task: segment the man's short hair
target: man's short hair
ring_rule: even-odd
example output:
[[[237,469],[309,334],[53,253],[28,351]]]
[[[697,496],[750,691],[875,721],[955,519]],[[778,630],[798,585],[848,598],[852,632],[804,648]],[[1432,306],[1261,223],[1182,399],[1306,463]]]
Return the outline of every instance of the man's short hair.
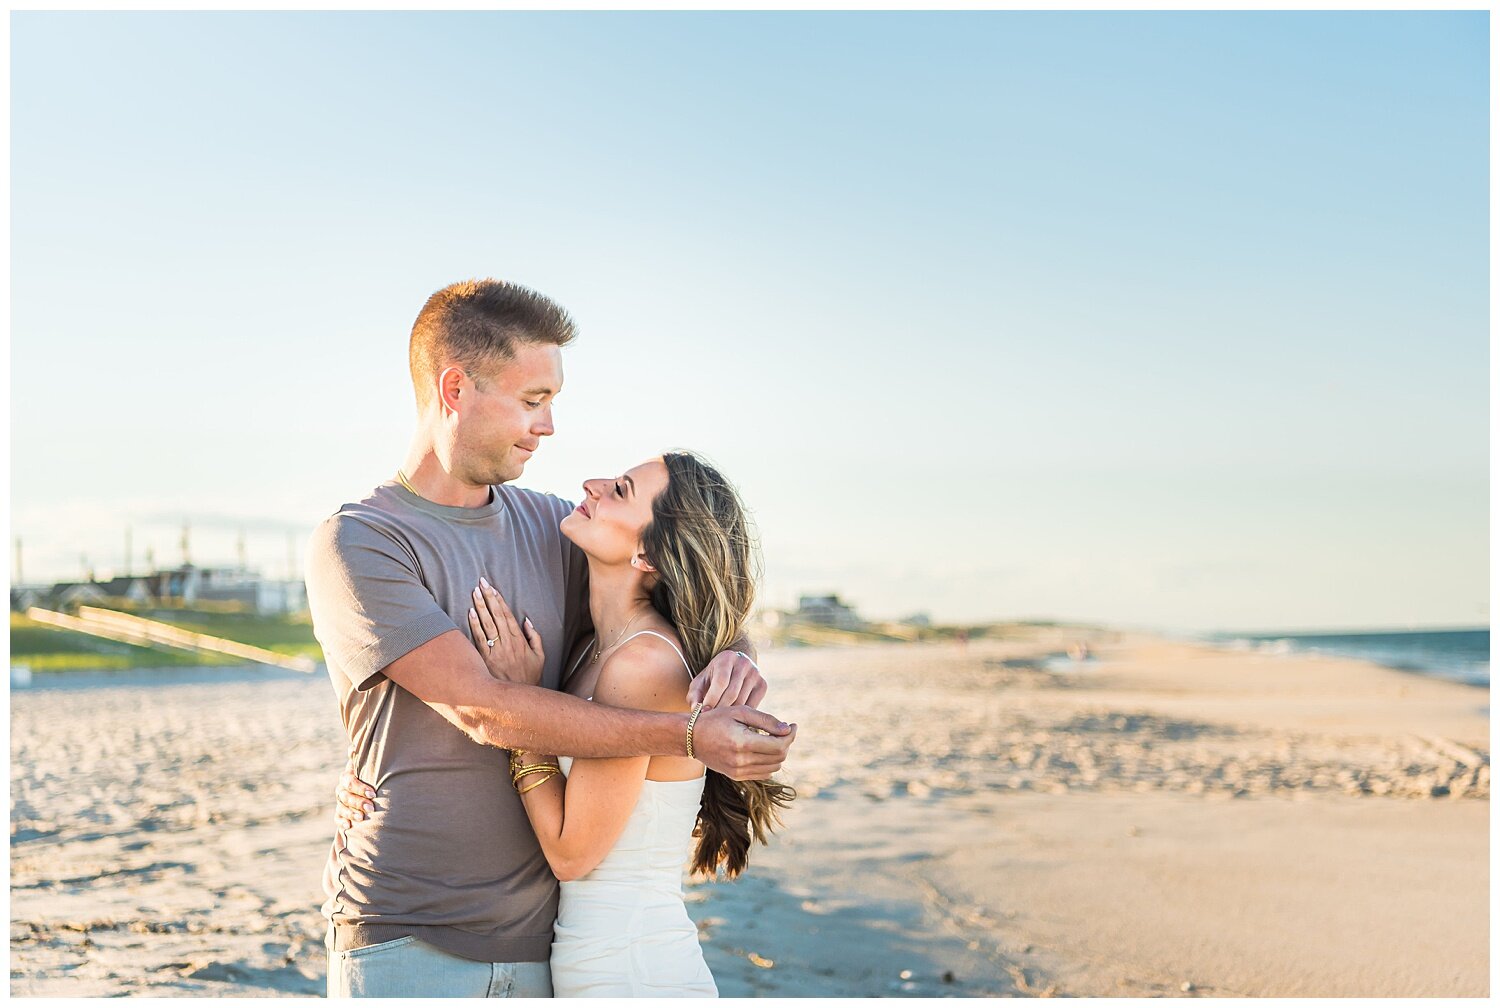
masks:
[[[550,299],[520,284],[491,279],[458,281],[432,294],[420,312],[411,331],[409,363],[419,411],[427,407],[433,394],[435,376],[446,366],[458,365],[474,379],[514,358],[516,344],[565,346],[573,339],[576,327],[566,311]]]

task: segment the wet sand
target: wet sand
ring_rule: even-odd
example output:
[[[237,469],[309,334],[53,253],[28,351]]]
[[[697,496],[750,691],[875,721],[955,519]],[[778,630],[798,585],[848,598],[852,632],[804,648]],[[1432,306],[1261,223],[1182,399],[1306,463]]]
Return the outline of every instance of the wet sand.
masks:
[[[689,884],[688,902],[724,996],[1167,995],[1483,996],[1488,990],[1488,691],[1341,660],[1239,654],[1121,634],[1036,630],[1024,641],[768,651],[772,711],[801,725],[790,781],[801,790],[783,835],[754,853],[750,875],[738,882]],[[324,678],[240,668],[157,674],[38,677],[39,688],[12,692],[12,991],[13,995],[302,996],[321,993],[324,971],[318,878],[331,833],[331,792],[343,754],[331,688]],[[1084,635],[1102,660],[1084,667],[1044,661]]]
[[[806,752],[789,776],[803,789],[784,838],[757,860],[743,897],[708,884],[695,888],[711,921],[710,963],[719,977],[763,995],[1482,996],[1488,992],[1488,691],[1343,660],[1239,654],[1127,635],[1092,634],[1101,662],[1084,666],[1038,660],[1075,639],[1040,632],[1031,644],[784,652],[775,657]]]

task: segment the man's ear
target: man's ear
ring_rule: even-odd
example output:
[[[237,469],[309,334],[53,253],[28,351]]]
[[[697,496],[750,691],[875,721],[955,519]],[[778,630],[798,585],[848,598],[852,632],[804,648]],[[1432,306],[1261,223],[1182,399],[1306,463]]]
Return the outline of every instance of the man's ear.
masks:
[[[643,552],[637,554],[633,557],[631,562],[633,567],[647,573],[656,573],[656,568],[650,564]]]
[[[451,366],[444,369],[438,376],[438,386],[440,402],[445,412],[459,412],[460,408],[461,391],[466,386],[473,387],[462,368]]]

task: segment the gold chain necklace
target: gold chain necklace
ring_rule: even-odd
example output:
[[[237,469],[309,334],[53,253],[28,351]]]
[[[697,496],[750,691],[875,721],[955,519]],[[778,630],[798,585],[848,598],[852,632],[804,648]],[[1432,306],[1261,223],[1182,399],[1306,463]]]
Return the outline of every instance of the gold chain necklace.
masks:
[[[415,488],[407,477],[402,469],[398,469],[397,475],[399,481],[402,486],[414,495],[425,500],[431,501],[423,495]],[[489,488],[489,499],[487,503],[492,502],[495,498],[495,492],[493,488]]]
[[[398,468],[398,480],[402,486],[414,495],[422,498],[422,496],[411,483],[409,479],[405,475],[403,470]]]
[[[618,644],[625,634],[641,614],[637,613],[626,625],[624,629],[619,633],[609,647],[611,648]],[[602,654],[602,651],[610,648],[597,648],[590,660],[590,665],[597,661]],[[599,639],[597,633],[595,643],[597,644]]]

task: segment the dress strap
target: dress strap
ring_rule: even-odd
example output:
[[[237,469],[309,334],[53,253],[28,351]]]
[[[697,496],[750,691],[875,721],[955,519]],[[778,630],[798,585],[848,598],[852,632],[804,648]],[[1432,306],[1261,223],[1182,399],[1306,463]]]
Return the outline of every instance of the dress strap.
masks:
[[[694,673],[691,666],[677,645],[665,636],[657,632],[648,629],[640,631],[625,639],[621,644],[625,643],[638,637],[644,635],[649,635],[657,637],[669,644],[682,661],[688,673],[690,679],[694,677]]]

